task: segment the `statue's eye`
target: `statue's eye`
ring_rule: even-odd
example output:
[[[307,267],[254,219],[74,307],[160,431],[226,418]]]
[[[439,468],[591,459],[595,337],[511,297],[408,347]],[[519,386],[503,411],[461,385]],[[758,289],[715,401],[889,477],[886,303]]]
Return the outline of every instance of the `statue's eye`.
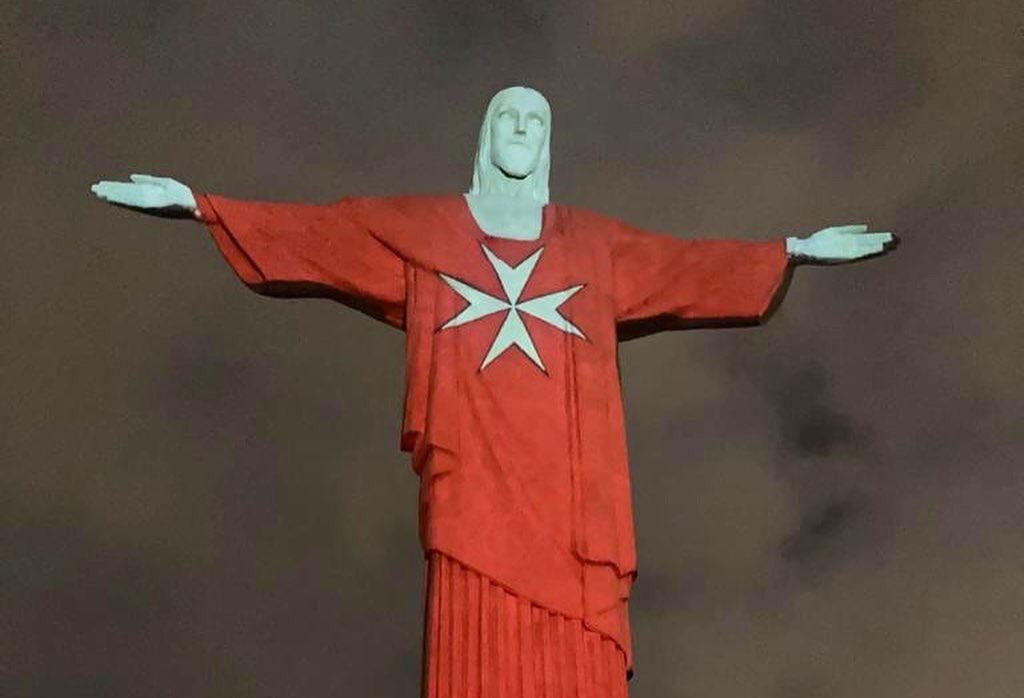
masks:
[[[544,120],[539,116],[535,114],[531,114],[528,118],[531,123],[538,126],[544,126]]]

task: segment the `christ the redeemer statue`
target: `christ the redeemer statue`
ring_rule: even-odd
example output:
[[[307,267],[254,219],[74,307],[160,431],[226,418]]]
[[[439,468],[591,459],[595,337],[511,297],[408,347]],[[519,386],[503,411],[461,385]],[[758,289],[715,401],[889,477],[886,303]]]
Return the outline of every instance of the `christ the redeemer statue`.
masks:
[[[618,342],[664,330],[759,324],[779,301],[796,262],[839,263],[881,254],[896,242],[890,233],[868,233],[865,226],[829,227],[810,236],[757,242],[679,238],[642,230],[586,210],[548,203],[551,110],[543,95],[529,88],[514,87],[497,92],[488,106],[481,130],[471,189],[467,194],[346,198],[324,205],[255,202],[197,193],[175,179],[132,174],[130,182],[100,182],[91,189],[102,200],[160,216],[192,216],[205,223],[222,254],[245,284],[262,295],[329,297],[406,332],[406,386],[401,444],[420,479],[420,537],[428,564],[422,695],[432,698],[624,698],[633,666],[627,606],[636,571],[633,521],[617,355]]]

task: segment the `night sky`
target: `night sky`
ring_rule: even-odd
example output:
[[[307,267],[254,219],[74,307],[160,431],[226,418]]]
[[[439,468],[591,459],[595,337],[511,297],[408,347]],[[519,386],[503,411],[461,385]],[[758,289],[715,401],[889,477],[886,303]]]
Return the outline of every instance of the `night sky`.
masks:
[[[1012,698],[1024,691],[1024,371],[1024,275],[1024,6],[1017,0],[947,1],[489,2],[386,0],[360,3],[120,2],[13,3],[0,9],[3,234],[0,238],[0,696],[15,698],[251,698],[418,695],[424,567],[416,533],[417,480],[398,444],[404,380],[402,333],[331,301],[266,299],[244,289],[199,224],[141,216],[94,201],[88,185],[138,172],[176,177],[196,189],[242,198],[326,202],[342,196],[466,191],[486,100],[506,84],[536,86],[553,105],[551,198],[676,235],[767,239],[860,221],[903,238],[896,253],[858,265],[798,268],[783,306],[763,328],[663,333],[624,344],[621,358],[641,570],[631,606],[636,659],[632,698]]]

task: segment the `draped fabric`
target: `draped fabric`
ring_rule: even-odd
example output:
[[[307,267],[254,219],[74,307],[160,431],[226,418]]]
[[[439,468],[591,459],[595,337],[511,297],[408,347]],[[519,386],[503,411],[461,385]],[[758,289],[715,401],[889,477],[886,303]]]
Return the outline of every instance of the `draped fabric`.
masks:
[[[581,621],[540,607],[443,554],[434,552],[428,556],[426,613],[423,662],[423,698],[627,698],[626,659],[621,649],[605,635],[586,628]]]
[[[645,231],[579,208],[550,204],[544,207],[540,237],[529,241],[488,236],[476,223],[463,196],[357,197],[322,205],[253,202],[199,194],[198,208],[222,254],[245,284],[258,293],[274,296],[319,296],[333,299],[405,332],[405,396],[399,442],[420,481],[419,522],[423,551],[438,551],[491,580],[530,608],[541,608],[571,620],[566,632],[591,631],[614,644],[633,669],[627,603],[637,571],[625,422],[618,371],[618,342],[665,330],[760,323],[782,296],[789,270],[784,241],[686,239]],[[597,669],[572,676],[597,676]]]

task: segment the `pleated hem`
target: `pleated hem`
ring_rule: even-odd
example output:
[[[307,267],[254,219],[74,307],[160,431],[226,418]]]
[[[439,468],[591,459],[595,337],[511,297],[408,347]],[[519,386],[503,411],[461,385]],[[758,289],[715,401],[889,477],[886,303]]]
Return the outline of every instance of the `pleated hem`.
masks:
[[[450,557],[434,550],[428,554],[422,693],[423,698],[627,698],[626,655],[612,639],[586,627],[580,619],[571,618],[532,603]]]

